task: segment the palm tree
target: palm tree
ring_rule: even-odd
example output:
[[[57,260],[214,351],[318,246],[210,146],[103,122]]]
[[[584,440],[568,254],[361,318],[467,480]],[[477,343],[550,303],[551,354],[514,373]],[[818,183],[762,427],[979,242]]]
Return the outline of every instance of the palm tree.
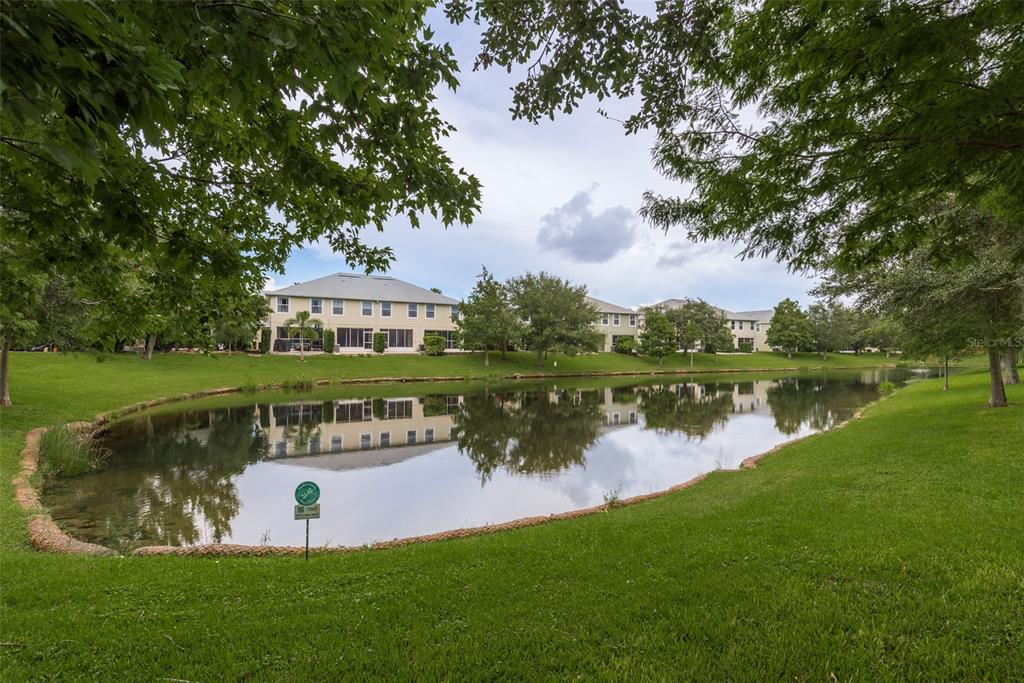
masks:
[[[303,340],[307,337],[319,338],[319,332],[323,325],[322,321],[311,317],[310,311],[299,311],[294,318],[289,318],[284,324],[288,331],[289,337],[298,336],[300,343],[300,360],[304,363],[304,345]]]

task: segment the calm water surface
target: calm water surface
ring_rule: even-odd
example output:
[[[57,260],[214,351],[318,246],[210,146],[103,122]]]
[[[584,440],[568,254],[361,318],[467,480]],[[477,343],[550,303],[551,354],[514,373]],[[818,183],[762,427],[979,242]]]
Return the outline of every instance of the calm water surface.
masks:
[[[342,394],[238,395],[233,406],[179,403],[170,411],[118,422],[100,439],[112,452],[108,465],[97,473],[55,482],[44,490],[44,502],[57,522],[77,538],[114,547],[157,544],[185,545],[215,542],[301,546],[305,524],[293,520],[293,492],[297,483],[313,479],[321,488],[322,519],[311,522],[311,544],[352,545],[590,507],[613,495],[623,498],[664,489],[711,470],[738,467],[743,459],[791,439],[834,426],[877,397],[879,381],[902,383],[921,373],[893,369],[750,379],[729,376],[659,379],[653,383],[521,384],[486,390],[478,386],[459,394],[431,394],[429,385],[360,389],[365,395]]]

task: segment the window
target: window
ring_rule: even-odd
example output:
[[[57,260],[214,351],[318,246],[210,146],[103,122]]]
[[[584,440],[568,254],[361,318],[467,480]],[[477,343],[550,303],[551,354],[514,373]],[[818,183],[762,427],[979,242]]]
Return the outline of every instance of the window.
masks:
[[[372,438],[371,434],[367,433],[360,434],[360,448],[364,450],[372,448]]]
[[[758,332],[762,331],[761,330],[761,326],[760,323],[756,323],[755,327],[755,331]]]
[[[736,329],[735,325],[736,321],[734,320],[730,320],[730,329]]]
[[[315,455],[321,453],[322,447],[322,443],[319,435],[315,437],[310,439],[309,444],[309,453]]]
[[[408,318],[418,318],[418,304],[412,303],[408,303]]]
[[[385,332],[388,338],[387,343],[388,348],[412,348],[412,329],[382,329],[381,332]]]
[[[621,322],[620,314],[613,314],[612,321],[613,326],[620,326]]]
[[[604,326],[608,326],[609,324],[609,316],[607,313],[603,313],[605,314],[602,314],[602,325]]]
[[[620,424],[620,412],[616,412],[612,414],[612,424],[616,425]]]
[[[277,313],[289,313],[289,301],[288,297],[277,297]]]
[[[372,330],[367,328],[343,328],[339,327],[336,331],[336,344],[343,348],[366,348],[367,342],[372,346]]]
[[[339,452],[343,450],[343,436],[339,435],[331,436],[331,452]]]
[[[413,417],[413,399],[403,399],[399,400],[386,400],[385,419],[405,419]]]
[[[344,301],[341,299],[332,299],[332,315],[344,315]]]
[[[289,337],[288,331],[286,327],[280,326],[276,328],[277,330],[276,339],[288,339]]]
[[[362,316],[368,317],[373,315],[373,305],[372,301],[362,301],[361,308],[362,306]]]
[[[410,430],[407,430],[406,439],[406,445],[415,445],[417,438],[417,431],[414,429]]]
[[[372,419],[372,401],[355,401],[353,402],[342,402],[337,405],[335,411],[335,421],[339,423],[366,421]]]
[[[743,330],[743,322],[745,322],[741,320],[739,321],[738,322],[738,328],[739,330]]]
[[[451,314],[450,316],[452,320],[458,320],[459,318],[459,310],[457,306],[452,306],[451,309]]]
[[[313,314],[322,314],[323,310],[323,300],[321,299],[315,298],[310,300],[310,312]]]
[[[391,317],[392,307],[391,302],[381,302],[381,317]]]
[[[435,304],[425,304],[425,317],[428,319],[435,319]]]
[[[433,443],[434,439],[434,428],[428,428],[424,430],[424,443]]]
[[[629,411],[629,423],[632,424],[637,424],[637,412],[633,411]]]
[[[629,314],[629,326],[634,327],[638,326],[637,325],[637,315],[633,314]]]
[[[379,445],[381,448],[385,448],[390,447],[391,443],[391,436],[390,432],[380,432]]]
[[[282,440],[275,443],[275,455],[278,457],[283,457],[287,455],[287,440]]]

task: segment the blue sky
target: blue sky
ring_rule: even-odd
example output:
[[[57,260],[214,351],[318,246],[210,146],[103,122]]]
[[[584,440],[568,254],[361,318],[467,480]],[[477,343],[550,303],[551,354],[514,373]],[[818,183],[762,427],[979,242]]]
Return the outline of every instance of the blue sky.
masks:
[[[593,296],[626,306],[639,306],[674,297],[699,297],[731,310],[768,309],[787,295],[807,304],[813,281],[769,260],[738,260],[739,247],[726,243],[690,243],[680,228],[667,234],[644,223],[637,215],[645,189],[667,194],[686,194],[686,187],[665,179],[653,170],[650,157],[653,134],[625,135],[620,125],[598,115],[596,101],[587,102],[571,115],[536,124],[512,120],[509,109],[515,76],[499,70],[472,72],[478,30],[472,26],[451,27],[437,13],[430,18],[440,40],[451,42],[462,69],[458,92],[439,90],[437,108],[458,130],[444,143],[455,164],[478,176],[482,184],[482,209],[472,225],[446,229],[426,215],[417,231],[403,219],[390,220],[383,233],[365,232],[370,244],[391,245],[397,257],[387,274],[427,287],[437,287],[457,299],[469,292],[483,265],[501,279],[524,272],[544,270],[586,285]],[[269,273],[268,289],[351,269],[324,244],[313,244],[290,255],[284,274]],[[630,101],[600,104],[616,118],[624,118],[632,110]]]

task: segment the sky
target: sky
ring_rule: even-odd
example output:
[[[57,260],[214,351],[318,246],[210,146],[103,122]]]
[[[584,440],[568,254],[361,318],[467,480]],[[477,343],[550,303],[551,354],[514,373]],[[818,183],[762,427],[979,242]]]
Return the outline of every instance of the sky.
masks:
[[[439,39],[451,43],[462,70],[458,92],[439,89],[436,107],[458,130],[443,142],[455,165],[479,177],[482,185],[481,210],[471,225],[445,228],[427,214],[415,230],[404,217],[390,220],[381,234],[369,229],[364,234],[370,245],[391,246],[396,257],[387,274],[426,288],[437,287],[454,299],[467,296],[483,266],[501,279],[527,272],[546,271],[587,286],[592,297],[635,308],[671,298],[699,297],[731,311],[768,309],[787,296],[808,304],[814,281],[768,259],[738,259],[739,246],[729,243],[693,243],[680,227],[666,233],[647,224],[638,216],[644,190],[676,195],[685,194],[687,188],[656,173],[651,162],[652,132],[626,136],[620,124],[599,115],[597,100],[587,101],[572,114],[536,124],[511,119],[511,87],[518,79],[499,69],[473,72],[473,60],[478,50],[478,29],[473,25],[450,26],[439,13],[428,17]],[[283,273],[268,273],[268,290],[351,268],[323,242],[293,252]],[[600,106],[622,120],[635,108],[635,102],[605,102]]]

